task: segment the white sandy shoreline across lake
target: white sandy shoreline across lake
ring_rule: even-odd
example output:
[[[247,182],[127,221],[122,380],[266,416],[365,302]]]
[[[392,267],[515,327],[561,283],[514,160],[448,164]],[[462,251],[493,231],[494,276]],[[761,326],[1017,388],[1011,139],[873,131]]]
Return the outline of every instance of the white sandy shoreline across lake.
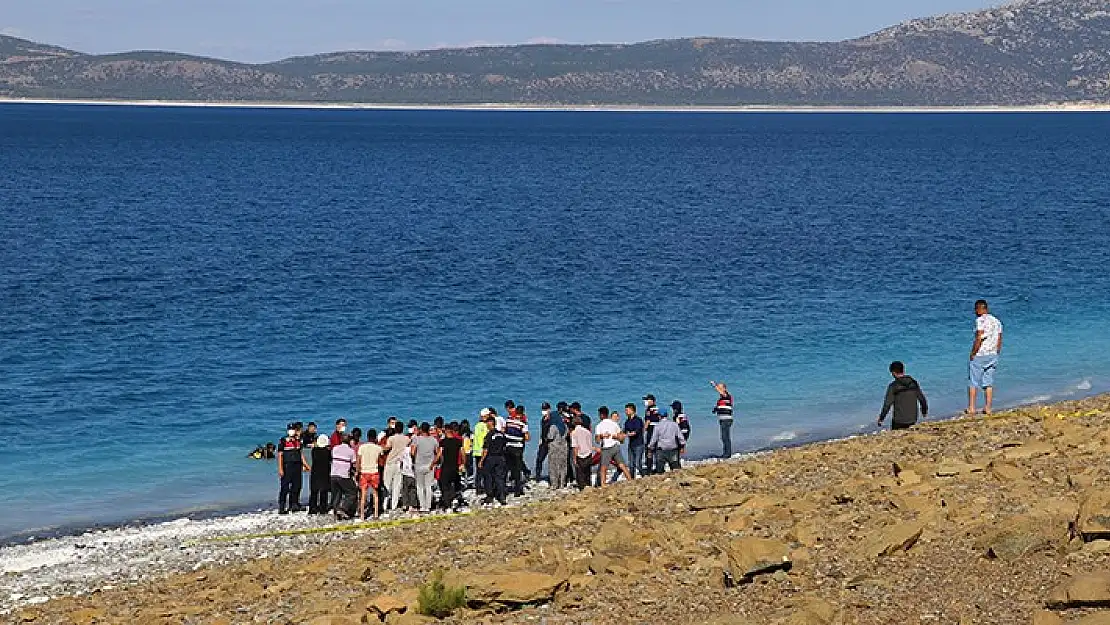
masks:
[[[469,104],[406,104],[362,103],[262,102],[218,102],[139,100],[42,99],[0,98],[0,104],[116,106],[196,108],[289,109],[322,110],[416,111],[593,112],[702,113],[1007,113],[1110,112],[1110,103],[1070,103],[1012,106],[776,106],[752,105],[720,106],[571,105],[537,105],[498,103]]]

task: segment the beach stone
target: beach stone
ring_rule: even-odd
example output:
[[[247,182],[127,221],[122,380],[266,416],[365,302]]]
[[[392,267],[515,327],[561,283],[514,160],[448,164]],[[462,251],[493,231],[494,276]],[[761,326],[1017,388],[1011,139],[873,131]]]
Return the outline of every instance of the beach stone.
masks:
[[[610,522],[602,526],[591,542],[591,547],[595,553],[618,553],[626,551],[635,546],[635,537],[631,529],[623,523],[619,524]]]
[[[428,616],[418,614],[412,611],[401,613],[391,613],[385,620],[385,625],[428,625],[439,622],[438,619]]]
[[[380,620],[384,620],[390,613],[404,613],[409,607],[409,603],[403,599],[390,594],[382,594],[370,600],[366,605],[366,611],[375,613]]]
[[[344,615],[326,615],[314,618],[308,621],[309,625],[362,625],[362,619]]]
[[[1010,561],[1017,559],[1035,551],[1063,546],[1067,540],[1067,525],[1059,523],[1052,517],[1044,516],[1024,516],[1008,519],[977,542],[977,548],[984,550],[986,557]]]
[[[1099,612],[1097,613],[1089,614],[1071,623],[1070,625],[1110,625],[1110,613],[1106,612]]]
[[[982,465],[975,465],[959,461],[945,461],[938,465],[935,471],[936,477],[955,477],[960,475],[974,473],[983,471]]]
[[[750,582],[757,575],[772,573],[781,570],[789,570],[792,564],[790,558],[790,547],[778,540],[746,537],[733,540],[724,545],[722,549],[727,557],[727,568],[734,578],[743,583]]]
[[[1031,620],[1031,625],[1063,625],[1063,621],[1059,616],[1052,612],[1042,610],[1034,613]]]
[[[1055,452],[1055,448],[1052,444],[1042,441],[1033,440],[1025,443],[1019,446],[1009,448],[1004,450],[1001,455],[1003,459],[1011,461],[1018,460],[1026,460],[1048,455]]]
[[[102,609],[94,608],[81,608],[70,613],[69,617],[75,625],[90,625],[98,621],[105,619],[105,613]]]
[[[925,528],[925,522],[918,521],[897,524],[875,531],[865,538],[856,551],[856,555],[863,559],[872,559],[889,556],[896,553],[909,551],[919,540]]]
[[[1110,573],[1097,573],[1078,576],[1063,583],[1053,590],[1045,604],[1051,609],[1064,609],[1088,607],[1103,607],[1110,606]]]
[[[908,470],[903,470],[898,473],[897,478],[900,486],[907,487],[914,486],[920,484],[923,480],[920,474],[915,471],[907,469]]]
[[[837,618],[838,610],[831,604],[821,599],[808,599],[789,616],[775,621],[775,625],[831,625]]]
[[[1077,529],[1085,542],[1101,538],[1110,538],[1110,491],[1099,489],[1090,489],[1086,493],[1080,506],[1078,516]]]
[[[1099,539],[1088,543],[1085,543],[1082,550],[1089,553],[1105,553],[1110,551],[1110,540]]]
[[[742,506],[753,498],[751,495],[731,493],[715,494],[690,504],[690,509],[694,511],[700,511],[727,508],[733,508]]]
[[[989,466],[991,474],[1000,481],[1007,482],[1022,480],[1026,476],[1025,471],[1010,463],[1006,462],[992,461]]]
[[[524,605],[546,603],[552,601],[558,592],[568,588],[568,578],[526,571],[518,571],[513,573],[472,575],[466,579],[468,605],[472,608],[479,608],[485,606],[500,605],[514,609]]]

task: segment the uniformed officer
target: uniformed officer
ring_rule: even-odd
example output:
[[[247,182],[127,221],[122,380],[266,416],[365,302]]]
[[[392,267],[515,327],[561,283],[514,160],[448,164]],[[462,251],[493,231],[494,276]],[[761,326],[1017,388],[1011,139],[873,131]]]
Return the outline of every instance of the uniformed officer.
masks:
[[[496,416],[492,413],[486,419],[488,431],[486,437],[481,458],[479,462],[479,471],[484,471],[487,477],[487,486],[486,497],[483,501],[484,504],[492,504],[495,499],[502,505],[506,505],[506,479],[507,475],[506,452],[508,440],[504,432],[497,429]]]
[[[302,423],[290,423],[287,427],[287,436],[281,439],[278,446],[278,471],[280,480],[279,503],[279,514],[286,514],[291,511],[298,512],[303,510],[300,503],[300,497],[303,481],[303,472],[311,470],[302,453],[303,449],[301,440],[302,430]]]

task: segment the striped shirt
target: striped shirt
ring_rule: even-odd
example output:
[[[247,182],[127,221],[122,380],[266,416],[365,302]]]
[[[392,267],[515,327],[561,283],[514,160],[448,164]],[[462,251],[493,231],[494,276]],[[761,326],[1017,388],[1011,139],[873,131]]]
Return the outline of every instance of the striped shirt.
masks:
[[[719,420],[733,420],[733,399],[731,394],[726,394],[719,397],[713,411],[717,416]]]
[[[506,447],[516,449],[523,449],[524,445],[524,438],[527,427],[526,421],[518,415],[514,414],[507,419],[504,432],[508,441]]]

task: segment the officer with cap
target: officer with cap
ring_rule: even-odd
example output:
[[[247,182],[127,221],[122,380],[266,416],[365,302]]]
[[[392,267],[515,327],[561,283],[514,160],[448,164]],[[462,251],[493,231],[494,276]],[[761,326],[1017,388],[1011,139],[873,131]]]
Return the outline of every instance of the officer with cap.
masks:
[[[283,437],[278,445],[278,471],[280,480],[279,503],[279,514],[286,514],[290,512],[301,512],[300,495],[303,482],[303,472],[308,472],[310,468],[302,453],[303,448],[301,438],[303,426],[300,422],[287,424],[287,436]]]

